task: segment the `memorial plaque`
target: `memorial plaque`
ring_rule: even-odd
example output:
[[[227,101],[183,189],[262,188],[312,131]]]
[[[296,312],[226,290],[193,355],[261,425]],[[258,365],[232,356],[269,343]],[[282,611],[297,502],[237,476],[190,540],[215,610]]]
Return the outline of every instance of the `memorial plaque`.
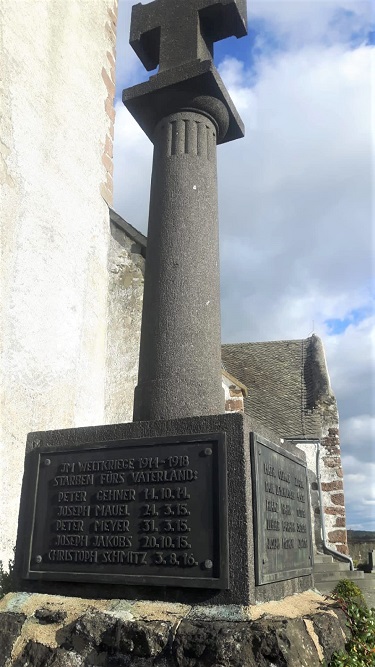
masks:
[[[81,445],[75,448],[52,447],[39,449],[31,453],[27,471],[34,496],[28,509],[28,533],[25,537],[24,577],[31,579],[210,588],[228,589],[228,555],[225,433],[204,435],[116,441]]]
[[[306,463],[282,448],[252,433],[251,442],[253,489],[255,559],[256,584],[261,585],[311,574],[312,570],[312,549],[311,526],[308,485]]]

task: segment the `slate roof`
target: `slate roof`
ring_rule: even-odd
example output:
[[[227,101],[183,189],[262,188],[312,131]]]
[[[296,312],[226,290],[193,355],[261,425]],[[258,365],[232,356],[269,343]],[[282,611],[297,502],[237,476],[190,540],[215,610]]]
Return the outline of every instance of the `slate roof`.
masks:
[[[240,380],[249,390],[248,396],[245,400],[245,412],[261,425],[271,429],[280,437],[298,437],[321,438],[323,427],[327,425],[327,418],[337,426],[338,419],[336,403],[330,384],[322,342],[318,336],[313,335],[307,339],[299,340],[228,344],[222,346],[222,362],[225,370]]]
[[[112,209],[109,207],[110,218],[111,222],[124,231],[129,238],[133,241],[140,246],[142,256],[146,257],[147,242],[147,238],[140,232],[126,221]]]

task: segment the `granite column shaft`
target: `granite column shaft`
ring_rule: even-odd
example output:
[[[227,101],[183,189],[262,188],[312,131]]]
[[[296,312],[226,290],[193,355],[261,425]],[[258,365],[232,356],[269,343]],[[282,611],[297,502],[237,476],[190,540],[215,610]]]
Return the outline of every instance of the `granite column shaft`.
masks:
[[[217,127],[211,118],[194,110],[170,114],[159,121],[154,134],[154,154],[151,189],[138,385],[135,390],[134,421],[153,420],[222,413],[224,409],[224,399],[221,382],[220,291],[216,151]]]

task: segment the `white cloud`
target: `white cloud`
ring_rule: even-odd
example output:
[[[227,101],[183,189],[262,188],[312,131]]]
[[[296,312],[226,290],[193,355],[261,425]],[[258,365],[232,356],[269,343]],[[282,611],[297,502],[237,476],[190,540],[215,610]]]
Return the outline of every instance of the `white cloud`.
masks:
[[[257,1],[249,0],[248,7],[250,26],[253,21],[259,19],[266,21],[279,37],[287,41],[289,48],[303,48],[307,43],[316,42],[334,43],[340,41],[349,41],[354,33],[365,33],[371,19],[371,1],[341,0],[267,0]],[[259,47],[265,46],[261,41]]]
[[[277,61],[264,61],[260,67],[261,74],[252,91],[255,100],[243,114],[248,131],[245,139],[219,148],[220,214],[222,227],[223,318],[225,335],[232,340],[248,339],[250,333],[269,338],[307,336],[314,328],[321,334],[327,333],[324,321],[328,318],[343,317],[350,309],[364,305],[368,298],[368,286],[371,279],[371,256],[368,250],[371,239],[371,131],[369,93],[370,87],[369,49],[346,52],[339,49],[309,50],[302,53],[283,54]],[[230,64],[230,83],[234,81],[234,97],[238,96],[240,69]],[[257,125],[251,126],[250,107],[257,109]],[[236,318],[232,317],[233,288],[235,283]],[[228,67],[224,62],[224,77]],[[242,312],[238,319],[238,307]]]
[[[353,455],[348,456],[344,456],[342,461],[344,473],[344,488],[347,513],[347,527],[361,530],[375,530],[375,463],[367,463],[365,467],[359,468],[357,458]]]
[[[116,211],[122,215],[129,223],[144,233],[147,233],[148,208],[152,161],[152,145],[131,115],[123,106],[122,102],[117,102],[116,107],[116,117],[114,151],[114,185],[115,199],[114,204]]]
[[[345,464],[345,487],[350,524],[364,525],[373,520],[371,509],[374,497],[373,406],[374,318],[371,313],[373,195],[372,168],[371,70],[374,49],[364,45],[353,48],[349,43],[355,31],[365,34],[370,3],[301,0],[291,3],[280,1],[249,4],[250,21],[264,19],[283,43],[283,50],[272,50],[266,38],[251,69],[231,56],[221,64],[220,71],[245,122],[246,139],[219,147],[219,190],[220,206],[223,338],[226,342],[308,337],[313,330],[323,337],[332,384],[338,401],[341,420],[341,441]],[[131,223],[146,233],[152,146],[120,103],[117,112],[115,154],[115,207]],[[341,334],[331,335],[326,320],[345,319],[354,308],[368,311],[361,321],[354,322]],[[120,85],[128,85],[135,72],[123,72]],[[355,13],[351,15],[337,11],[339,7]]]
[[[325,345],[332,386],[338,398],[341,420],[341,439],[343,448],[350,448],[358,455],[356,441],[361,428],[361,444],[366,444],[363,439],[367,439],[367,451],[363,460],[370,460],[374,458],[375,441],[372,416],[374,412],[375,402],[375,379],[374,372],[375,350],[375,315],[366,318],[357,325],[350,325],[343,334],[325,337]],[[364,419],[367,423],[364,429]]]

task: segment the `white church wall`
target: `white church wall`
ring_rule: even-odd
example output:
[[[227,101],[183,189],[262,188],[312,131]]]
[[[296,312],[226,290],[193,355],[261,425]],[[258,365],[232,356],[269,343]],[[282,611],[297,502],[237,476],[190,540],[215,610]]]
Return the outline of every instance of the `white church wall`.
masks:
[[[2,84],[0,123],[1,244],[0,280],[1,284],[1,462],[0,507],[1,520],[0,557],[6,564],[15,542],[26,433],[31,431],[102,423],[105,415],[104,398],[107,298],[107,257],[110,233],[108,206],[111,202],[111,145],[113,134],[114,57],[116,6],[113,1],[51,0],[47,2],[2,0],[0,4],[0,25]]]

